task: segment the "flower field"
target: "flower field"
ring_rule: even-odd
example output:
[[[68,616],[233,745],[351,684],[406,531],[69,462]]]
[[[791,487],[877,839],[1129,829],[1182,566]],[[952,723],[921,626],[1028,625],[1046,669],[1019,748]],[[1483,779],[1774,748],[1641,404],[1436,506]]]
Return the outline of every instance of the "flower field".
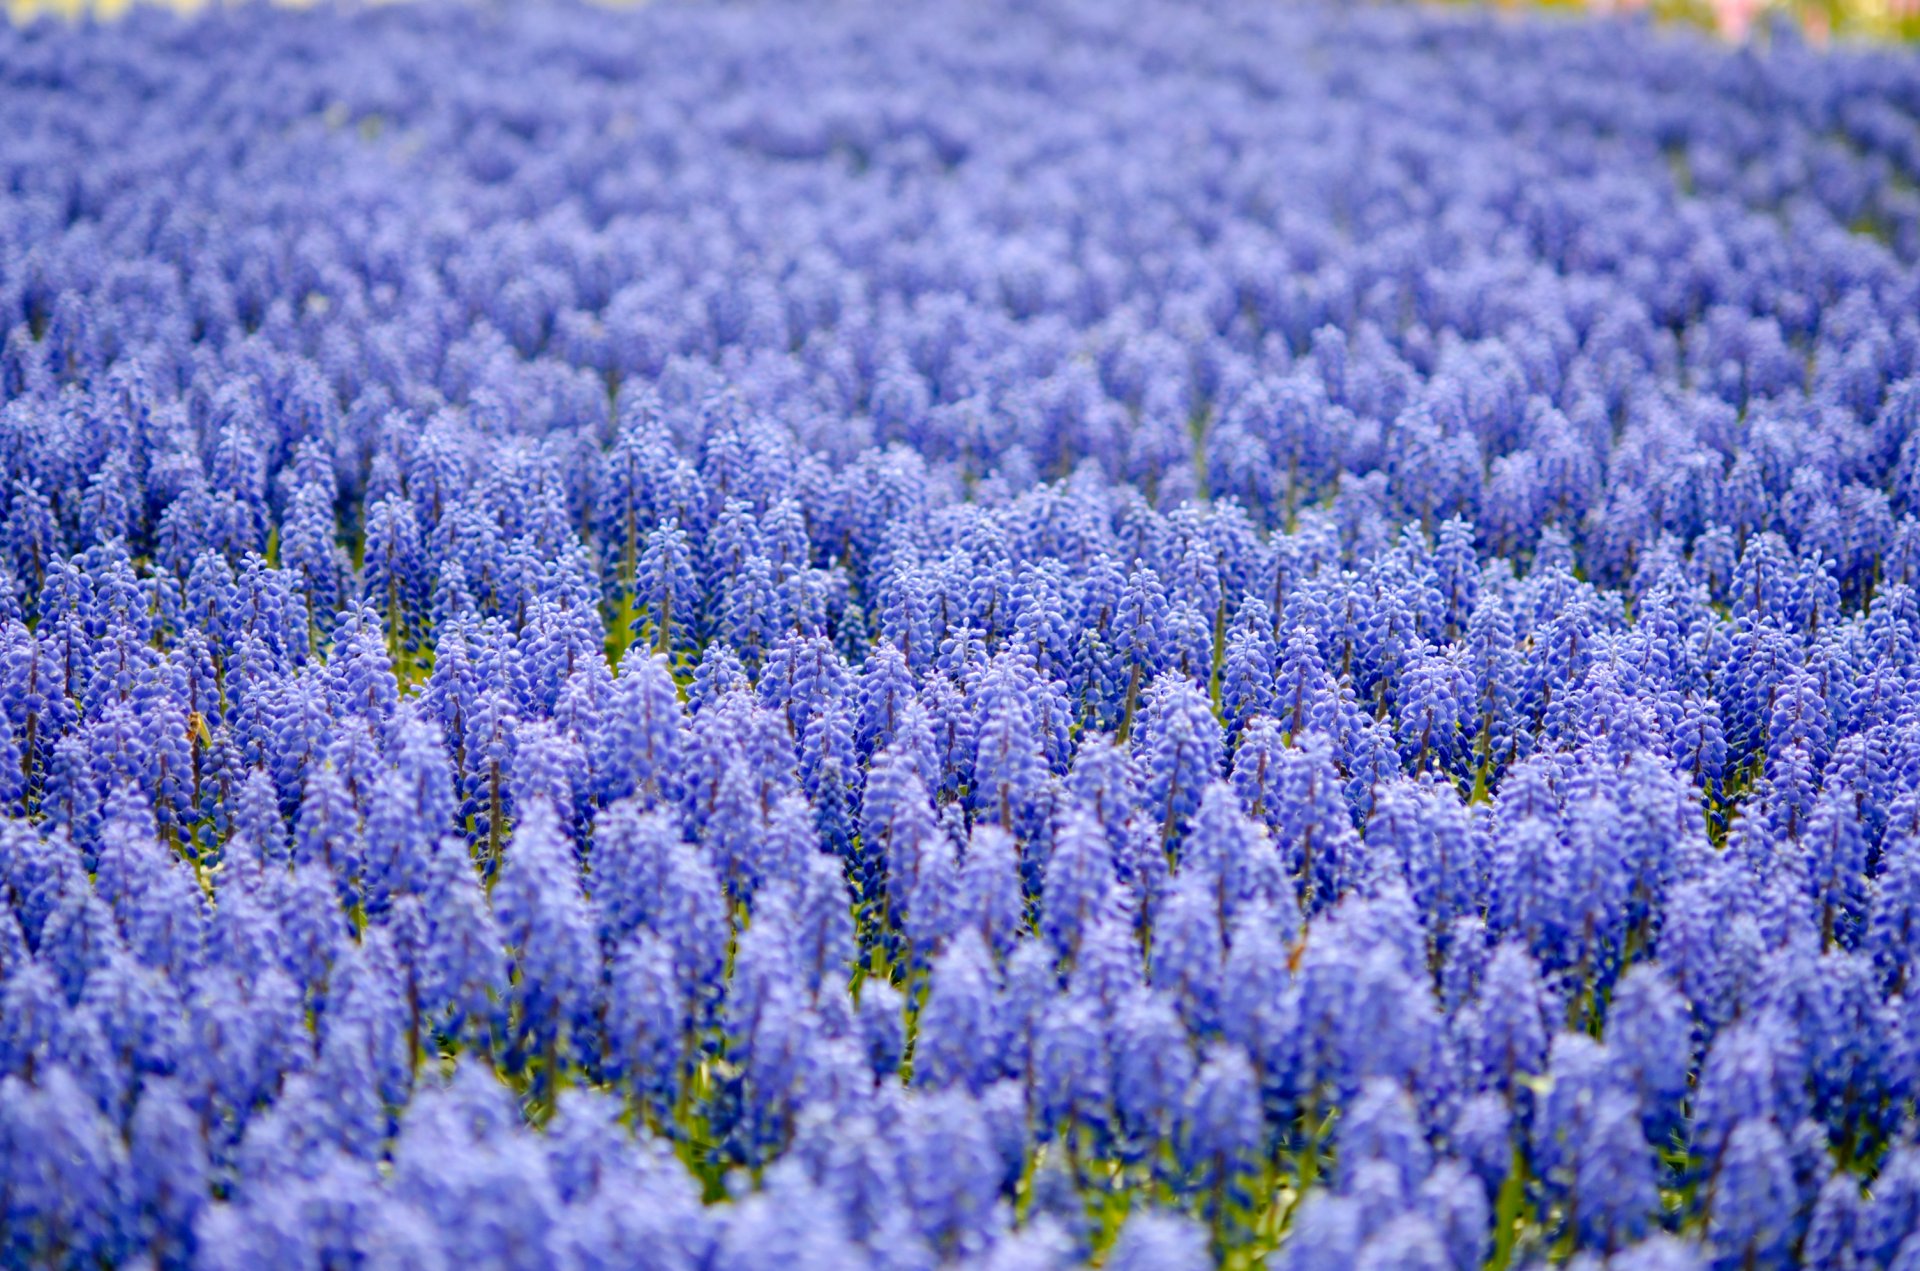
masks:
[[[871,1269],[1392,1271],[1920,1269],[1920,59],[1897,47],[1731,46],[1654,24],[1420,9],[1135,2],[467,7],[432,1],[386,8],[239,9],[0,27],[0,1256],[3,1267]]]

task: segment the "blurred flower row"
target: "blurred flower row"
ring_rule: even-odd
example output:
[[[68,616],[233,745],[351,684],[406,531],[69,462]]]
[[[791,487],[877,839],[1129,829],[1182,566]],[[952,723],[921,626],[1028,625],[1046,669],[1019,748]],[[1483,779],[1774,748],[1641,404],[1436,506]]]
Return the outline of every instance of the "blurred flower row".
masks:
[[[1775,31],[1797,30],[1815,44],[1839,39],[1920,40],[1920,0],[1470,0],[1474,3],[1491,3],[1503,9],[1532,8],[1579,10],[1602,14],[1648,15],[1660,21],[1703,26],[1735,42],[1763,38]]]
[[[1510,8],[1584,9],[1600,14],[1650,14],[1662,20],[1707,26],[1729,39],[1745,41],[1765,32],[1770,24],[1781,20],[1794,25],[1816,43],[1837,37],[1904,40],[1920,39],[1920,0],[1464,0],[1471,4]],[[223,0],[6,0],[7,10],[17,21],[47,15],[119,17],[137,5],[154,5],[192,13]],[[305,7],[317,0],[272,0],[293,7]],[[616,8],[633,0],[602,0]]]

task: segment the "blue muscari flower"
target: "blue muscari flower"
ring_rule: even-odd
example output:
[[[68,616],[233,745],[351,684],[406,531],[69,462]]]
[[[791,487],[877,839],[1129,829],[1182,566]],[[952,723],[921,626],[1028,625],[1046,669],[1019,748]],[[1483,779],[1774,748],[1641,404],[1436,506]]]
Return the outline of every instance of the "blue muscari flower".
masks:
[[[883,1080],[894,1076],[899,1072],[906,1048],[905,1004],[902,993],[887,980],[870,979],[863,982],[857,1009],[856,1023],[868,1062],[877,1078]]]
[[[515,1014],[509,1060],[524,1065],[537,1056],[545,1057],[540,1081],[550,1087],[568,1038],[578,1046],[592,1025],[594,991],[600,960],[592,912],[583,893],[572,850],[550,804],[535,799],[516,829],[491,898],[503,939],[513,956],[513,981],[508,1000]]]
[[[1696,1157],[1711,1163],[1724,1154],[1729,1137],[1742,1121],[1770,1118],[1778,1126],[1796,1126],[1810,1110],[1805,1059],[1798,1038],[1777,1012],[1766,1011],[1728,1027],[1716,1037],[1700,1070],[1693,1114],[1691,1149]]]
[[[683,765],[683,788],[690,828],[698,834],[711,822],[720,785],[729,768],[740,763],[754,799],[765,809],[794,786],[794,754],[791,739],[780,716],[759,708],[748,695],[736,690],[696,714]]]
[[[1291,982],[1291,956],[1299,951],[1291,943],[1298,927],[1298,913],[1285,913],[1262,901],[1243,908],[1230,925],[1227,956],[1221,990],[1221,1027],[1223,1036],[1245,1048],[1261,1076],[1263,1091],[1270,1104],[1283,1104],[1291,1094],[1297,1042],[1294,1026],[1299,1008],[1297,992]]]
[[[762,556],[751,557],[740,575],[723,589],[719,602],[719,629],[748,670],[757,670],[770,649],[775,646],[788,625],[786,609],[774,582],[771,564]]]
[[[970,786],[973,815],[979,822],[1000,825],[1023,841],[1031,841],[1041,832],[1046,817],[1047,767],[1033,712],[1031,693],[1014,670],[1001,683],[983,681],[976,698],[988,701],[975,734],[976,749]]]
[[[1810,1215],[1802,1247],[1802,1258],[1810,1264],[1840,1268],[1856,1268],[1862,1265],[1861,1249],[1868,1206],[1858,1179],[1844,1170],[1835,1169],[1822,1185]]]
[[[747,560],[756,555],[765,555],[764,542],[752,507],[742,499],[730,498],[724,504],[709,530],[703,545],[711,582],[729,580],[738,575]],[[624,550],[637,553],[638,520],[629,511],[629,520],[635,523],[635,528],[622,530],[628,545]],[[649,535],[649,545],[656,540]]]
[[[6,1144],[4,1171],[7,1220],[6,1257],[23,1265],[66,1261],[117,1261],[127,1256],[135,1222],[126,1148],[110,1121],[93,1106],[65,1068],[53,1065],[30,1086],[14,1075],[0,1081],[0,1133]]]
[[[1372,1078],[1365,1082],[1340,1122],[1337,1159],[1340,1188],[1351,1188],[1361,1167],[1369,1162],[1385,1163],[1397,1174],[1401,1191],[1410,1198],[1427,1180],[1434,1166],[1433,1153],[1408,1094],[1399,1084],[1385,1078]]]
[[[1270,718],[1253,719],[1242,732],[1235,751],[1229,780],[1247,813],[1271,830],[1277,826],[1284,807],[1280,789],[1282,752],[1286,749],[1286,739],[1279,725]]]
[[[1290,872],[1298,879],[1304,908],[1312,915],[1332,906],[1357,879],[1361,844],[1343,796],[1330,745],[1323,734],[1308,734],[1273,758],[1274,771],[1271,782],[1273,806],[1268,810],[1276,841]]]
[[[1004,957],[1028,926],[1018,850],[1009,833],[997,826],[980,824],[971,833],[961,866],[954,903],[956,924],[962,929],[976,930],[995,956]]]
[[[798,853],[789,876],[783,880],[797,929],[797,951],[808,991],[817,997],[839,985],[856,954],[847,873],[839,856],[810,850],[810,844]]]
[[[1551,1005],[1536,962],[1522,946],[1506,941],[1496,948],[1484,972],[1479,1001],[1475,1006],[1469,1043],[1470,1061],[1478,1085],[1506,1096],[1510,1104],[1521,1098],[1525,1080],[1546,1072]]]
[[[1485,1091],[1463,1100],[1456,1114],[1448,1136],[1452,1153],[1470,1168],[1490,1194],[1497,1191],[1514,1165],[1512,1117],[1508,1103],[1497,1092]]]
[[[1601,1094],[1585,1115],[1572,1148],[1568,1207],[1580,1239],[1589,1247],[1616,1250],[1644,1235],[1659,1212],[1656,1167],[1652,1150],[1642,1133],[1639,1108],[1631,1097],[1611,1092]]]
[[[383,760],[374,733],[368,726],[355,721],[332,732],[323,760],[311,766],[300,804],[295,858],[297,862],[324,864],[339,880],[344,894],[351,895],[364,867],[364,815]]]
[[[1054,831],[1052,852],[1045,865],[1039,925],[1059,959],[1071,963],[1089,926],[1108,903],[1116,884],[1110,845],[1097,822],[1080,809],[1069,810]]]
[[[1079,610],[1076,616],[1071,678],[1079,688],[1088,724],[1106,730],[1119,726],[1127,693],[1134,680],[1124,653],[1123,632],[1117,621],[1128,582],[1124,572],[1110,554],[1102,551],[1087,562],[1079,590]]]
[[[1431,558],[1435,584],[1443,609],[1443,636],[1456,637],[1465,631],[1480,595],[1480,567],[1475,548],[1473,523],[1455,516],[1441,525]]]
[[[1245,1052],[1228,1042],[1211,1047],[1203,1056],[1193,1082],[1184,1099],[1176,1142],[1178,1158],[1191,1177],[1211,1191],[1205,1209],[1223,1223],[1227,1207],[1245,1204],[1249,1197],[1241,1194],[1239,1175],[1255,1161],[1267,1138],[1256,1074]]]
[[[1184,1093],[1193,1081],[1197,1062],[1189,1039],[1169,999],[1162,993],[1147,991],[1133,993],[1123,1002],[1114,1025],[1114,1101],[1119,1124],[1132,1152],[1150,1152],[1170,1137]]]
[[[337,612],[343,593],[348,564],[337,542],[333,482],[330,464],[326,479],[301,481],[291,496],[280,527],[279,555],[282,566],[297,578],[297,590],[310,621],[320,621]]]
[[[365,818],[367,868],[366,907],[370,914],[382,913],[394,895],[417,894],[425,887],[428,859],[441,836],[455,829],[456,812],[451,766],[438,730],[416,714],[406,713],[397,721],[395,742],[390,751],[393,765],[377,777]]]
[[[569,1206],[569,1247],[581,1266],[597,1271],[641,1265],[676,1271],[697,1265],[696,1258],[711,1244],[713,1223],[676,1161],[655,1162],[631,1187],[604,1186],[590,1197]]]
[[[1207,685],[1214,672],[1213,634],[1211,622],[1194,606],[1183,601],[1172,606],[1167,619],[1169,671],[1203,687]]]
[[[388,1131],[367,1049],[364,1028],[356,1023],[331,1028],[309,1073],[290,1078],[279,1099],[262,1114],[251,1120],[235,1155],[236,1172],[250,1180],[255,1191],[280,1181],[279,1170],[310,1178],[322,1176],[332,1165],[372,1161]]]
[[[1733,945],[1762,945],[1768,938],[1761,932],[1762,907],[1753,890],[1771,873],[1791,877],[1796,888],[1805,874],[1793,868],[1798,858],[1785,852],[1769,863],[1759,858],[1766,851],[1759,823],[1743,816],[1730,827],[1725,853],[1693,859],[1690,876],[1674,883],[1668,912],[1664,914],[1658,946],[1662,963],[1694,1006],[1702,1023],[1712,1027],[1732,1016],[1747,982],[1754,977],[1759,961],[1732,956]],[[1806,931],[1817,932],[1809,918],[1804,924]]]
[[[854,855],[859,811],[863,795],[864,772],[856,765],[842,711],[824,712],[814,720],[802,756],[802,783],[805,794],[785,796],[781,804],[803,814],[807,823],[804,834],[809,846],[818,845],[842,858]],[[797,836],[802,833],[799,814],[790,817],[790,832]]]
[[[1381,787],[1365,829],[1365,844],[1371,862],[1390,852],[1404,871],[1421,916],[1437,934],[1445,932],[1452,921],[1480,910],[1485,890],[1487,844],[1482,829],[1447,787],[1428,783],[1394,782]]]
[[[1020,562],[1009,602],[1012,609],[1010,645],[1031,659],[1039,673],[1072,685],[1076,679],[1074,651],[1076,631],[1071,619],[1067,597],[1073,584],[1066,571],[1056,559]]]
[[[341,1062],[349,1063],[375,1098],[370,1101],[380,1108],[403,1105],[409,1096],[421,1044],[406,996],[407,990],[392,937],[384,928],[374,928],[342,958],[335,972],[332,1008],[324,1019],[321,1038],[323,1070],[331,1048],[346,1052]],[[385,1131],[383,1115],[373,1128]]]
[[[1228,923],[1245,906],[1260,900],[1270,903],[1278,910],[1290,914],[1298,910],[1297,887],[1274,841],[1242,810],[1232,788],[1217,780],[1206,789],[1187,841],[1183,846],[1182,869],[1203,872],[1214,878],[1221,920]],[[1151,898],[1156,901],[1165,887],[1155,886]]]
[[[583,739],[597,734],[611,685],[609,673],[601,656],[599,630],[579,616],[566,619],[551,605],[539,604],[521,634],[514,674],[524,716],[551,728],[562,746],[580,746]],[[587,780],[577,781],[582,799],[591,793]]]
[[[1518,710],[1522,718],[1539,725],[1563,685],[1580,683],[1584,678],[1591,655],[1592,636],[1599,621],[1598,605],[1567,579],[1566,586],[1553,585],[1551,590],[1561,592],[1560,603],[1547,613],[1531,633],[1532,656],[1523,663],[1522,692]],[[1564,574],[1549,575],[1550,584],[1561,584]]]
[[[365,594],[383,616],[391,638],[409,648],[417,644],[430,597],[431,583],[421,527],[412,504],[394,495],[369,505],[363,566]]]
[[[78,1002],[87,978],[125,946],[110,909],[81,877],[64,879],[59,898],[41,931],[35,957],[52,971],[69,1002]]]
[[[1359,1265],[1413,1271],[1444,1268],[1449,1265],[1449,1251],[1442,1234],[1430,1218],[1418,1213],[1382,1220],[1377,1230],[1362,1246],[1357,1256]]]
[[[1006,1216],[1000,1204],[1000,1167],[992,1132],[977,1103],[965,1091],[951,1090],[908,1102],[902,1130],[905,1143],[901,1171],[904,1194],[915,1226],[932,1249],[960,1256],[983,1248],[1005,1228]]]
[[[1070,969],[1068,988],[1073,995],[1098,1002],[1104,1010],[1113,1010],[1120,1001],[1147,982],[1141,966],[1139,924],[1122,893],[1111,892],[1086,929]]]
[[[1163,1268],[1167,1271],[1196,1271],[1211,1264],[1204,1230],[1191,1220],[1175,1215],[1146,1211],[1126,1221],[1105,1265],[1120,1271],[1146,1271]]]
[[[851,1239],[841,1216],[818,1188],[797,1171],[778,1170],[766,1190],[742,1201],[717,1240],[714,1256],[745,1271],[771,1271],[775,1268],[793,1268],[797,1271],[828,1271],[832,1268],[868,1266],[870,1260]]]
[[[1035,1023],[1029,1080],[1032,1089],[1037,1127],[1043,1135],[1082,1132],[1103,1137],[1111,1121],[1111,1063],[1103,1021],[1106,1013],[1097,1003],[1071,995],[1054,999]]]
[[[1453,1268],[1468,1268],[1483,1265],[1490,1250],[1490,1221],[1492,1210],[1485,1187],[1473,1173],[1456,1161],[1447,1161],[1440,1164],[1419,1189],[1416,1200],[1438,1235]]]
[[[1150,567],[1135,568],[1128,576],[1109,620],[1112,628],[1110,639],[1124,684],[1123,697],[1117,706],[1122,727],[1131,722],[1149,686],[1168,665],[1168,605],[1163,583]]]
[[[642,1183],[663,1183],[667,1180],[648,1177],[655,1162],[649,1149],[660,1146],[643,1134],[637,1140],[621,1122],[621,1106],[618,1098],[601,1091],[587,1090],[571,1092],[561,1103],[546,1129],[544,1141],[549,1171],[561,1199],[570,1206],[589,1200],[603,1188]]]
[[[770,845],[763,792],[749,761],[738,754],[725,764],[706,809],[705,832],[702,843],[719,869],[730,895],[749,901],[765,879],[768,864],[765,851]]]
[[[1442,962],[1438,972],[1439,997],[1443,1008],[1449,1015],[1456,1013],[1476,997],[1491,951],[1486,923],[1480,917],[1456,918],[1447,928],[1440,943]]]
[[[1412,772],[1432,771],[1457,775],[1465,774],[1469,756],[1471,717],[1466,713],[1472,700],[1473,683],[1470,663],[1459,651],[1434,649],[1418,644],[1409,653],[1399,681],[1398,736],[1401,758]]]
[[[904,715],[916,694],[915,680],[905,657],[891,640],[883,639],[874,646],[860,672],[857,694],[859,709],[853,737],[862,757],[867,758],[891,744],[902,724]]]
[[[821,1105],[806,1109],[800,1117],[791,1156],[823,1190],[822,1200],[840,1215],[853,1239],[896,1250],[906,1246],[924,1262],[932,1257],[914,1230],[902,1198],[901,1170],[905,1163],[886,1131],[897,1128],[898,1105],[873,1105],[837,1113]]]
[[[95,894],[112,906],[122,933],[141,960],[182,974],[195,966],[203,954],[205,921],[200,890],[184,869],[160,843],[150,807],[139,793],[123,785],[110,794],[95,865]]]
[[[687,1000],[675,973],[672,948],[664,938],[644,931],[626,941],[612,961],[607,999],[607,1035],[610,1041],[609,1072],[625,1081],[657,1118],[664,1116],[679,1088],[683,1065],[689,1061],[687,1036],[694,1023],[693,1004]]]
[[[30,1081],[62,1051],[67,1029],[68,1004],[57,980],[48,969],[29,959],[13,966],[0,990],[0,1001],[6,1008],[0,1015],[0,1065],[8,1073]]]
[[[1209,1035],[1219,1028],[1221,984],[1224,956],[1220,876],[1190,863],[1178,877],[1156,916],[1152,954],[1152,979],[1155,987],[1171,995],[1187,1027],[1198,1035]]]
[[[1895,1080],[1884,1006],[1877,991],[1871,965],[1864,956],[1832,950],[1816,958],[1809,944],[1780,950],[1770,966],[1771,980],[1763,994],[1767,1004],[1796,1021],[1813,1101],[1812,1113],[1828,1124],[1835,1138],[1872,1131],[1880,1102]]]
[[[1278,653],[1273,636],[1271,616],[1264,602],[1257,597],[1249,597],[1241,604],[1227,638],[1221,674],[1220,690],[1223,709],[1231,731],[1236,737],[1253,717],[1273,714],[1276,708],[1275,676]]]
[[[1414,1091],[1430,1116],[1449,1087],[1450,1076],[1438,1007],[1419,968],[1418,930],[1408,905],[1397,915],[1365,902],[1349,901],[1337,922],[1317,940],[1310,929],[1299,957],[1300,1015],[1309,1036],[1301,1042],[1307,1067],[1301,1080],[1320,1086],[1322,1096],[1349,1098],[1369,1076],[1397,1079]]]
[[[933,626],[932,610],[923,573],[917,564],[902,561],[876,581],[875,594],[878,626],[885,643],[896,647],[902,660],[910,669],[921,670],[931,665],[938,651],[938,642]]]
[[[139,492],[136,476],[128,453],[118,452],[106,456],[87,484],[78,518],[79,537],[84,543],[102,545],[126,538],[133,526],[134,502]]]
[[[732,1119],[725,1123],[727,1150],[750,1163],[766,1163],[783,1153],[791,1143],[796,1116],[804,1108],[810,1084],[816,1080],[832,1081],[829,1064],[836,1051],[817,1014],[788,983],[774,983],[750,1015],[741,1017],[729,1031],[728,1047],[740,1066],[736,1084],[737,1109],[727,1109]],[[849,1042],[845,1048],[864,1085],[872,1079],[863,1057]]]
[[[1840,791],[1823,792],[1808,816],[1800,835],[1800,845],[1805,854],[1807,881],[1823,946],[1836,943],[1851,949],[1858,942],[1868,909],[1867,832],[1860,822],[1856,801]]]
[[[444,838],[430,858],[428,885],[425,894],[426,938],[420,975],[418,1011],[456,1036],[472,1028],[485,1029],[496,999],[505,995],[507,983],[507,957],[501,931],[472,865],[464,840]]]
[[[935,774],[929,786],[943,801],[955,799],[971,780],[971,766],[977,752],[975,737],[976,726],[966,688],[943,671],[935,670],[923,683],[921,700],[927,716]],[[916,728],[911,739],[916,755],[920,754],[921,735]]]
[[[635,643],[645,642],[657,652],[671,655],[692,648],[699,634],[704,595],[695,574],[692,547],[688,533],[676,520],[665,520],[646,533],[645,545],[634,566]]]
[[[137,1241],[161,1267],[190,1266],[196,1253],[195,1225],[207,1205],[211,1166],[200,1116],[191,1108],[175,1082],[162,1079],[145,1084],[128,1129],[128,1181],[137,1216]]]
[[[965,1082],[974,1092],[986,1088],[998,1071],[1001,1020],[996,1018],[995,970],[989,949],[973,929],[962,929],[946,949],[933,959],[926,1002],[920,1013],[920,1033],[914,1054],[914,1081],[938,1086]]]
[[[1895,991],[1904,991],[1915,976],[1920,937],[1920,837],[1907,826],[1910,815],[1896,817],[1883,842],[1864,948],[1869,952],[1883,980]]]
[[[1911,1235],[1920,1221],[1920,1150],[1910,1143],[1900,1143],[1888,1153],[1871,1188],[1871,1198],[1867,1201],[1856,1248],[1863,1262],[1870,1266],[1892,1266],[1902,1257],[1910,1256]]]
[[[73,705],[65,691],[65,679],[53,649],[39,636],[15,619],[8,621],[0,645],[0,676],[4,676],[5,702],[3,709],[14,733],[21,783],[9,798],[18,799],[26,795],[51,758],[53,744],[72,722]],[[9,767],[6,779],[11,784],[14,771]]]
[[[139,962],[129,954],[116,953],[88,976],[78,1009],[129,1078],[136,1080],[172,1072],[182,1058],[184,1006],[176,983],[185,980]]]
[[[1714,699],[1689,693],[1684,704],[1684,713],[1675,736],[1673,756],[1676,769],[1683,773],[1710,798],[1717,801],[1720,797],[1727,768],[1728,751],[1719,704]]]
[[[1126,842],[1128,820],[1135,812],[1140,799],[1140,776],[1137,763],[1124,746],[1116,744],[1106,735],[1086,735],[1081,738],[1066,782],[1067,792],[1081,808],[1098,823],[1116,854]]]
[[[760,702],[768,709],[783,715],[789,735],[797,741],[806,737],[814,717],[834,704],[846,701],[852,694],[855,677],[827,638],[788,633],[775,645],[760,676],[758,687]]]
[[[1817,771],[1823,769],[1831,755],[1835,729],[1831,711],[1826,702],[1828,686],[1813,668],[1788,668],[1774,687],[1765,735],[1770,767],[1773,754],[1805,749],[1810,765]]]
[[[1894,808],[1899,799],[1895,761],[1888,748],[1889,732],[1884,726],[1873,725],[1844,738],[1836,746],[1823,779],[1827,785],[1853,793],[1860,819],[1872,844],[1882,842],[1891,821]]]
[[[1290,739],[1312,731],[1329,732],[1336,726],[1339,709],[1339,692],[1334,676],[1325,668],[1312,626],[1298,624],[1289,631],[1278,661],[1274,698],[1274,715],[1281,732]]]
[[[1706,1207],[1708,1218],[1707,1237],[1716,1268],[1790,1266],[1794,1216],[1800,1207],[1787,1159],[1787,1144],[1776,1124],[1768,1120],[1753,1117],[1742,1121],[1728,1134]]]
[[[1285,1238],[1268,1261],[1274,1271],[1334,1271],[1354,1265],[1365,1236],[1359,1204],[1352,1198],[1317,1189],[1306,1194]]]
[[[858,867],[863,898],[885,902],[887,920],[897,926],[909,915],[915,883],[927,861],[946,847],[930,796],[911,755],[890,750],[877,757],[870,775],[862,812],[862,857]]]
[[[38,592],[58,559],[65,557],[58,521],[45,495],[29,480],[17,477],[9,500],[10,508],[0,532],[12,557],[16,575]]]
[[[393,1149],[390,1194],[414,1206],[437,1233],[449,1266],[461,1260],[491,1260],[506,1266],[546,1265],[564,1254],[564,1207],[538,1141],[518,1125],[507,1093],[483,1064],[463,1063],[448,1087],[424,1089],[414,1100]]]
[[[333,636],[334,650],[328,664],[330,695],[340,711],[365,718],[370,724],[381,725],[391,716],[399,697],[379,612],[364,603],[344,609],[336,620]]]
[[[1617,1083],[1639,1097],[1644,1126],[1651,1142],[1667,1142],[1678,1127],[1680,1102],[1687,1091],[1694,1051],[1688,1005],[1661,966],[1638,962],[1615,984],[1606,1021],[1607,1061]]]
[[[1609,797],[1575,800],[1566,810],[1563,831],[1549,842],[1546,888],[1533,898],[1532,930],[1534,951],[1548,971],[1565,977],[1573,985],[1592,981],[1601,991],[1610,988],[1619,969],[1628,936],[1629,907],[1634,886],[1631,858],[1621,859],[1617,807]]]
[[[308,1230],[301,1202],[307,1197],[290,1187],[285,1195],[277,1191],[255,1203],[244,1206],[216,1205],[204,1210],[195,1227],[196,1243],[203,1251],[203,1260],[212,1265],[237,1268],[249,1265],[256,1259],[266,1259],[283,1266],[309,1268],[321,1266],[317,1242]]]

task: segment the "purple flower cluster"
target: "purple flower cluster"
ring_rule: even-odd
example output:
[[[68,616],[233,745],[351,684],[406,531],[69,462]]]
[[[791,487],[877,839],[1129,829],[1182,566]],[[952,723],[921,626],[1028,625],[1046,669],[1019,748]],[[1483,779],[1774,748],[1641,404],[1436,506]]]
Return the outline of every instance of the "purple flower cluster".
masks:
[[[1511,21],[1451,12],[1094,0],[802,7],[417,4],[0,28],[0,1266],[1056,1269],[1458,1271],[1565,1262],[1584,1271],[1920,1268],[1920,61],[1902,52],[1733,51],[1635,23]]]

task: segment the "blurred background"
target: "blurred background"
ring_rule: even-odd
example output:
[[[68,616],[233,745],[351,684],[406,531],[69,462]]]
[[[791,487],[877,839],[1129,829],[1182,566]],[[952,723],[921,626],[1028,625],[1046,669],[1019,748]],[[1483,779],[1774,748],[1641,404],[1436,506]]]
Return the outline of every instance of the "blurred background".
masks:
[[[1837,38],[1913,40],[1920,37],[1920,0],[1543,0],[1537,7],[1610,12],[1649,11],[1659,20],[1689,23],[1710,28],[1728,39],[1745,40],[1764,34],[1772,20],[1783,19],[1796,23],[1808,38],[1817,42]],[[1499,8],[1523,8],[1519,0],[1500,0]]]
[[[1920,0],[1424,0],[1430,3],[1476,4],[1505,10],[1544,9],[1573,12],[1646,13],[1658,21],[1692,25],[1709,29],[1732,41],[1764,39],[1776,21],[1792,22],[1815,44],[1836,39],[1920,40]],[[0,0],[17,20],[48,14],[71,16],[87,13],[112,17],[136,4],[162,3],[187,12],[232,0]],[[307,4],[325,0],[271,0],[276,3]]]

